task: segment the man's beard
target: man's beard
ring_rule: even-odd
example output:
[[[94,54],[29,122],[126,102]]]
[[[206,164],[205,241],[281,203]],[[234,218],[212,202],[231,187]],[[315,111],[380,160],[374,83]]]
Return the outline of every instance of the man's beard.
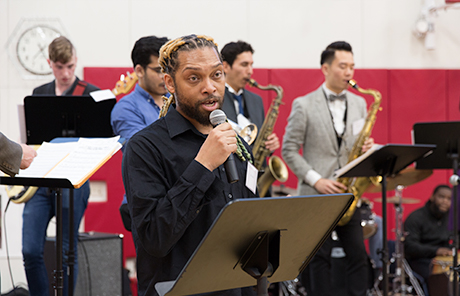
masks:
[[[440,208],[433,202],[431,202],[430,207],[431,212],[436,219],[440,219],[442,218],[450,212],[448,211],[444,212],[440,210]]]
[[[209,95],[206,99],[203,99],[197,102],[193,105],[189,104],[189,100],[185,99],[180,94],[179,90],[176,88],[176,99],[179,103],[181,109],[187,117],[191,118],[195,120],[200,124],[204,126],[212,126],[209,119],[210,111],[203,110],[200,108],[203,102],[213,99],[217,102],[219,109],[222,105],[222,97],[213,95]]]

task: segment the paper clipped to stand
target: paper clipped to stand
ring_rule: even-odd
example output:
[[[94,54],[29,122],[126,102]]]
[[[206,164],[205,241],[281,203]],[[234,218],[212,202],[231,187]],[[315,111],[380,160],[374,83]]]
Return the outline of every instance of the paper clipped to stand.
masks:
[[[27,170],[21,170],[18,176],[36,178],[44,177],[51,178],[61,178],[68,179],[75,188],[79,188],[106,162],[123,146],[119,142],[119,136],[110,138],[81,138],[75,142],[53,143],[44,142],[37,151],[37,156]]]
[[[347,164],[341,168],[335,171],[333,175],[333,178],[338,178],[347,172],[351,169],[356,166],[375,152],[383,147],[383,145],[378,144],[374,144],[370,149],[363,154]]]

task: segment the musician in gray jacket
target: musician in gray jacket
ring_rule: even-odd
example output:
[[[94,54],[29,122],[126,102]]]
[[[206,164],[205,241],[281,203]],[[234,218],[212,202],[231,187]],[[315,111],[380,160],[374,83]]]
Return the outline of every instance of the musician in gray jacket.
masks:
[[[18,173],[20,169],[25,169],[29,167],[37,153],[34,149],[24,144],[19,144],[12,141],[7,138],[4,134],[0,132],[0,170],[12,177]]]
[[[298,195],[334,194],[343,192],[346,187],[332,178],[333,172],[347,163],[349,152],[362,128],[366,117],[366,103],[364,99],[347,91],[349,81],[354,75],[354,60],[351,46],[344,41],[331,43],[321,55],[321,69],[326,80],[317,90],[294,100],[283,140],[282,153],[283,159],[299,179],[298,188]],[[335,229],[346,253],[347,264],[348,292],[340,295],[366,295],[367,283],[367,256],[364,244],[359,211],[356,211],[348,224]],[[331,295],[333,279],[331,281],[331,255],[332,241],[329,237],[308,266],[307,279],[302,280],[309,296],[326,295]],[[368,150],[373,145],[373,139],[368,139],[362,150]],[[302,148],[302,155],[298,152]]]

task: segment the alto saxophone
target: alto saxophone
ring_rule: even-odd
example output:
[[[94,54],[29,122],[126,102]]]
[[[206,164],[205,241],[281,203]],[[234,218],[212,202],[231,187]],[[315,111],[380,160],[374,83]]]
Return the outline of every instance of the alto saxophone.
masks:
[[[367,90],[360,88],[354,80],[350,80],[349,84],[361,93],[365,94],[369,94],[374,97],[374,101],[369,108],[365,123],[353,146],[348,159],[348,163],[359,157],[362,153],[362,147],[371,134],[372,129],[376,120],[376,113],[380,110],[381,96],[379,91],[371,89],[367,89]],[[338,178],[337,181],[345,185],[347,188],[346,192],[354,194],[354,200],[350,206],[337,225],[342,226],[348,223],[356,210],[357,204],[362,195],[371,183],[376,183],[375,177],[356,177],[350,178],[348,177]]]
[[[254,80],[250,78],[249,85],[255,87],[256,87],[262,90],[274,90],[278,96],[273,100],[265,118],[265,119],[253,146],[254,166],[261,171],[265,158],[271,154],[271,151],[265,147],[265,143],[268,137],[272,132],[278,116],[280,106],[282,102],[283,90],[280,86],[267,85],[269,86],[261,86]],[[285,182],[288,177],[288,171],[287,167],[280,157],[272,155],[268,161],[268,168],[264,168],[264,173],[258,179],[258,186],[259,194],[262,198],[266,194],[272,183],[276,180],[280,182]]]

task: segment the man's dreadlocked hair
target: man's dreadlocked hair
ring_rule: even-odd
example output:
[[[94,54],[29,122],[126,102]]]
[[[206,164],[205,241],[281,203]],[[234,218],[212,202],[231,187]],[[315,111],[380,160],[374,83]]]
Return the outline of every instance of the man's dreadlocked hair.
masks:
[[[175,39],[170,41],[163,45],[160,49],[159,64],[161,67],[163,73],[168,74],[174,79],[175,75],[175,71],[179,68],[178,56],[179,52],[184,51],[189,51],[194,50],[200,48],[210,47],[215,49],[218,55],[220,60],[222,61],[221,57],[218,50],[217,45],[212,38],[204,35],[198,35],[192,34]],[[175,104],[175,97],[172,93],[169,99],[163,96],[164,104],[161,110],[159,117],[165,116],[171,104]]]

